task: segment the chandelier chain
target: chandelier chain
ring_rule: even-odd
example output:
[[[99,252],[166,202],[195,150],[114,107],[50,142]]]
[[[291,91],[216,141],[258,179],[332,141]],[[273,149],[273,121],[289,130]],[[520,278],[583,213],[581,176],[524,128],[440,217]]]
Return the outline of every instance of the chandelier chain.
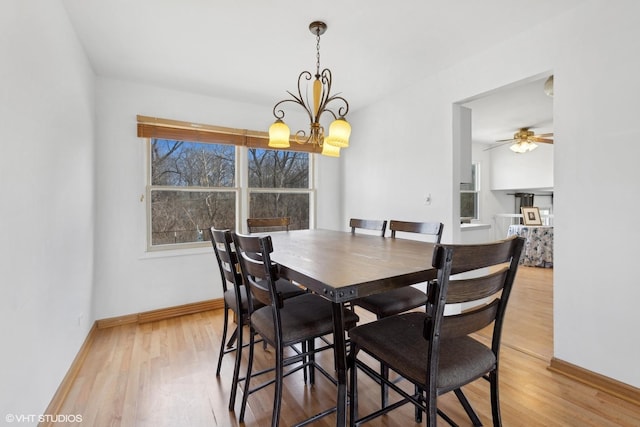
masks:
[[[317,51],[316,58],[317,56],[316,69],[316,77],[320,77],[320,31],[318,28],[316,31],[316,39],[317,43],[316,47]]]

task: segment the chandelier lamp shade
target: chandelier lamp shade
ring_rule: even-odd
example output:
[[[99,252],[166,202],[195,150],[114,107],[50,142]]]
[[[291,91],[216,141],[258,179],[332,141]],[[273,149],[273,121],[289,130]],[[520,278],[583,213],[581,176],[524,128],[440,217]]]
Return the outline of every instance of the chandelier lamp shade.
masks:
[[[273,109],[273,114],[276,120],[269,128],[269,148],[286,148],[290,147],[291,131],[284,121],[285,113],[283,107],[289,103],[297,104],[305,110],[309,118],[310,126],[309,131],[299,130],[295,133],[293,140],[299,144],[311,144],[322,149],[321,154],[339,158],[340,149],[349,146],[351,127],[345,118],[349,109],[349,103],[339,94],[331,94],[332,76],[331,71],[327,68],[320,70],[320,36],[325,33],[327,27],[325,23],[320,21],[314,21],[309,26],[310,32],[316,36],[316,72],[302,71],[298,78],[298,87],[297,94],[287,91],[290,97],[277,102]],[[326,135],[325,130],[320,120],[325,113],[333,118]],[[313,79],[311,103],[309,102],[308,83]]]

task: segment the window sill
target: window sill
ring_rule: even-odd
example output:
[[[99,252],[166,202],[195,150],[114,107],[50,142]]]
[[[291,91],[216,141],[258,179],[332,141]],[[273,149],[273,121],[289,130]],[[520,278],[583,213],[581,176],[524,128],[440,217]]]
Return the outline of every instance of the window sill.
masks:
[[[151,259],[165,258],[183,256],[203,255],[204,254],[210,255],[214,253],[211,244],[199,247],[168,249],[148,250],[143,253],[139,258],[140,260]]]
[[[490,224],[472,223],[471,223],[462,223],[464,224],[460,224],[460,228],[462,232],[463,231],[488,229],[492,228]]]

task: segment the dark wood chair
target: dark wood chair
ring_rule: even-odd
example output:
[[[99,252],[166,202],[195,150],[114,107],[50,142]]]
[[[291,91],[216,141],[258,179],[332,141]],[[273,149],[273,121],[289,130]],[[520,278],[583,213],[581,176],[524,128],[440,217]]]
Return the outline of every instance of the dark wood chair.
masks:
[[[387,220],[369,220],[363,219],[351,218],[349,224],[352,233],[355,233],[357,229],[374,230],[380,232],[382,237],[384,237],[386,230],[387,224]]]
[[[416,407],[416,422],[421,422],[423,413],[427,413],[427,426],[435,426],[438,415],[454,426],[452,419],[437,408],[437,396],[454,391],[474,426],[482,424],[460,387],[481,378],[489,380],[493,422],[494,426],[501,426],[499,399],[499,357],[502,328],[506,309],[524,242],[523,238],[513,237],[508,239],[485,244],[465,245],[439,245],[435,248],[432,264],[437,270],[437,279],[429,284],[426,312],[410,312],[392,316],[350,329],[351,350],[348,359],[351,403],[350,410],[352,425],[358,425],[410,402]],[[357,374],[358,370],[386,384],[400,395],[400,399],[363,418],[358,419]],[[367,365],[371,361],[357,357],[361,350],[414,384],[416,391],[412,394],[408,393]],[[449,303],[455,304],[472,303],[473,307],[456,315],[444,316],[444,306]],[[493,324],[492,337],[487,345],[469,335]],[[450,280],[450,275],[468,273],[455,280]]]
[[[421,290],[411,286],[406,286],[389,291],[369,296],[354,300],[353,305],[361,307],[375,314],[378,319],[408,311],[425,305],[427,301],[426,293]],[[443,230],[443,224],[438,222],[409,222],[405,221],[391,220],[390,223],[391,237],[395,238],[397,232],[414,233],[418,233],[431,236],[431,240],[435,243],[440,243]],[[384,381],[381,385],[381,405],[384,407],[387,403],[387,387]],[[383,366],[381,366],[381,375],[388,379],[388,370]]]
[[[273,218],[247,218],[247,225],[249,233],[267,232],[278,231],[289,231],[290,221],[290,217],[275,217]]]
[[[355,300],[354,304],[374,313],[378,319],[393,315],[425,305],[426,301],[426,297],[425,292],[410,286],[395,289],[387,292],[373,295]],[[411,222],[392,220],[390,222],[391,237],[396,238],[396,232],[418,233],[432,236],[433,243],[440,243],[444,224],[436,222]]]
[[[232,236],[230,230],[218,230],[211,226],[212,244],[220,272],[224,305],[223,330],[216,371],[216,376],[220,376],[223,356],[235,351],[235,362],[229,404],[229,410],[233,410],[235,405],[237,387],[239,382],[240,363],[242,358],[242,350],[245,345],[243,341],[242,327],[249,324],[249,305],[247,292],[242,279],[236,254],[233,248]],[[277,286],[283,297],[288,298],[303,294],[304,290],[285,280],[278,280]],[[229,318],[229,309],[233,312],[237,325],[227,342]],[[259,301],[255,301],[254,308],[263,306]]]
[[[270,256],[273,251],[271,236],[259,237],[246,235],[234,234],[233,237],[245,283],[249,285],[252,296],[264,306],[258,308],[250,306],[250,324],[251,330],[248,363],[241,412],[238,420],[243,423],[248,396],[270,384],[275,383],[271,426],[278,426],[280,415],[284,377],[297,370],[309,368],[309,382],[314,384],[316,370],[335,383],[335,379],[315,362],[315,353],[333,348],[325,343],[316,348],[315,339],[333,333],[333,311],[331,302],[315,294],[308,293],[284,300],[275,285],[279,277],[277,264],[272,263]],[[255,333],[275,349],[275,378],[253,388],[249,387],[252,376]],[[359,319],[352,311],[344,309],[345,328],[353,327]],[[285,355],[284,349],[300,343],[301,352]],[[312,417],[315,419],[333,412],[334,407]],[[289,368],[285,373],[285,367]]]

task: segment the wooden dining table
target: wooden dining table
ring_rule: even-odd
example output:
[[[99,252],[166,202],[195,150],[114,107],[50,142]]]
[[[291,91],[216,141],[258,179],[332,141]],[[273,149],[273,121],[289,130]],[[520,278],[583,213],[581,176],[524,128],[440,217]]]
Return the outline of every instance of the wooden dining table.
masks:
[[[343,304],[355,299],[400,287],[428,281],[435,278],[437,272],[432,266],[433,243],[420,241],[328,230],[312,229],[269,233],[272,239],[274,251],[271,258],[280,266],[280,275],[301,285],[332,302],[333,314],[334,341],[338,384],[336,408],[337,418],[336,426],[345,426],[347,421],[347,388],[346,343],[344,327]]]

